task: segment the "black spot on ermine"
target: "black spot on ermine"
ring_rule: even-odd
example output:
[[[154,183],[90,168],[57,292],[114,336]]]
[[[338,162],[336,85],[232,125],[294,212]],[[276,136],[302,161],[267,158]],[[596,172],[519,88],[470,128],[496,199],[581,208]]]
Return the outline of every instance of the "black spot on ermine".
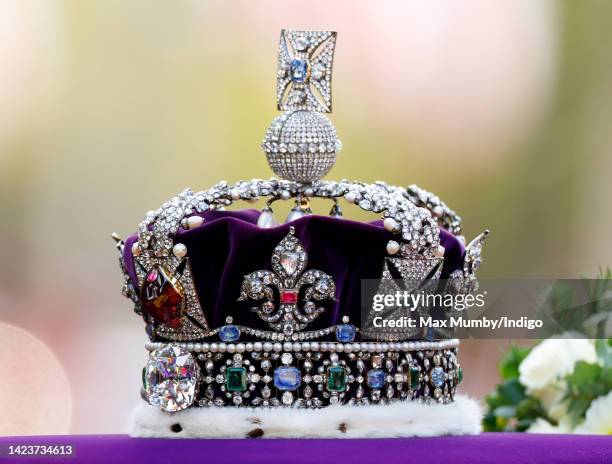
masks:
[[[179,423],[175,423],[170,426],[170,430],[175,433],[178,433],[182,431],[183,430],[181,425]]]
[[[345,433],[346,433],[347,429],[347,427],[345,423],[340,423],[338,429],[340,432]]]
[[[260,428],[256,428],[247,433],[247,438],[258,438],[264,435],[264,431]]]

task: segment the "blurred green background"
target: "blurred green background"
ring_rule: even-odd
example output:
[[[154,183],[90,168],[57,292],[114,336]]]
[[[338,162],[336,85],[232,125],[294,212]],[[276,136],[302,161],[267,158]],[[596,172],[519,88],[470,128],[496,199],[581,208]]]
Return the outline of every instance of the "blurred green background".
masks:
[[[462,216],[468,240],[487,227],[493,231],[485,249],[482,277],[575,277],[612,263],[610,200],[612,196],[612,56],[609,45],[612,28],[612,3],[605,1],[523,1],[421,2],[315,1],[304,4],[275,1],[4,1],[0,3],[0,300],[0,359],[9,357],[8,340],[17,348],[24,338],[9,327],[23,327],[62,367],[18,369],[0,387],[12,391],[42,371],[45,377],[27,397],[38,399],[36,405],[18,404],[0,423],[0,433],[124,432],[129,409],[138,401],[139,369],[145,359],[143,326],[120,294],[121,281],[110,233],[130,234],[146,212],[185,188],[204,189],[222,179],[230,181],[271,176],[259,144],[268,125],[275,115],[275,67],[279,32],[282,27],[338,30],[334,78],[334,121],[344,148],[329,178],[382,179],[397,185],[416,184],[434,192]],[[466,375],[464,391],[480,397],[497,382],[495,363],[505,341],[465,342],[462,354]],[[53,401],[45,401],[45,382],[66,385]],[[41,402],[52,421],[23,420],[42,412]],[[36,366],[41,360],[33,355],[17,363]]]

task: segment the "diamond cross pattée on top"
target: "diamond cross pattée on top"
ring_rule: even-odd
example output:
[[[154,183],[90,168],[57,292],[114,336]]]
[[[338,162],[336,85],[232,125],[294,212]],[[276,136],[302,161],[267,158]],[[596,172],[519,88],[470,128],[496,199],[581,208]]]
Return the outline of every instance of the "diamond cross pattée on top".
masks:
[[[300,109],[327,113],[332,111],[331,83],[333,58],[337,33],[330,31],[305,31],[281,30],[278,60],[277,83],[277,108],[282,111]]]
[[[256,271],[245,276],[241,288],[239,302],[249,299],[261,301],[260,305],[251,309],[272,328],[289,336],[295,332],[302,330],[326,309],[321,306],[317,307],[317,301],[335,299],[335,284],[331,276],[319,270],[305,270],[309,258],[302,244],[295,236],[295,228],[291,226],[288,235],[276,246],[272,255],[271,263],[273,271],[262,270]],[[303,295],[303,300],[300,304],[299,297],[302,287],[306,287]],[[277,299],[275,293],[279,294]]]

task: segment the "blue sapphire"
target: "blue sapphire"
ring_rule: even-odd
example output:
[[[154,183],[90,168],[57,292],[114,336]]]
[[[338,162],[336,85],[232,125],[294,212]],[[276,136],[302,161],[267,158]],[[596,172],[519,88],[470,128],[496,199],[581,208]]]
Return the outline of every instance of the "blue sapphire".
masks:
[[[370,387],[374,389],[380,389],[384,386],[385,382],[385,373],[381,370],[372,370],[367,373],[367,382]]]
[[[300,386],[301,382],[301,373],[299,369],[295,367],[287,366],[283,366],[275,369],[274,374],[274,384],[277,389],[284,391],[294,391]]]
[[[336,325],[336,330],[335,334],[338,341],[343,342],[351,342],[355,339],[356,329],[354,325],[348,324],[342,324],[337,326]]]
[[[441,367],[435,367],[431,372],[430,377],[432,382],[436,387],[440,387],[444,384],[445,380],[445,376],[444,371]]]
[[[237,341],[240,337],[240,330],[237,326],[233,325],[225,325],[219,329],[219,335],[222,341],[227,342],[232,342]]]
[[[291,80],[294,82],[304,82],[308,79],[309,75],[309,65],[307,61],[299,59],[293,59],[290,64],[290,70]]]

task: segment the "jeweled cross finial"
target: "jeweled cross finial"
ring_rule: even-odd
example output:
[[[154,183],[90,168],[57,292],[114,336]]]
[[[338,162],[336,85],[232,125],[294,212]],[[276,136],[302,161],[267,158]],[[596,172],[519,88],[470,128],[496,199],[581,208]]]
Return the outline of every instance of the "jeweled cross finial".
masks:
[[[278,109],[283,111],[297,109],[302,109],[326,113],[332,111],[331,83],[333,57],[337,33],[332,31],[297,31],[285,29],[281,31],[278,60],[277,89],[277,103]]]

